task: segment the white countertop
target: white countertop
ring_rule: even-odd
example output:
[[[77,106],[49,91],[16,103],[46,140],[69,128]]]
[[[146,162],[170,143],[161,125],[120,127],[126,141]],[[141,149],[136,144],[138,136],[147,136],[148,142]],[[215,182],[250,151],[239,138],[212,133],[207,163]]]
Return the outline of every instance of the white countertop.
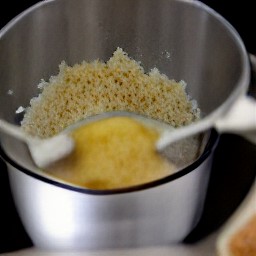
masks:
[[[150,247],[131,249],[125,249],[97,251],[70,252],[56,252],[42,251],[35,248],[31,248],[13,252],[9,253],[1,254],[2,256],[6,255],[11,256],[139,256],[173,256],[211,256],[215,255],[215,243],[217,235],[217,232],[211,235],[200,242],[192,245],[178,245],[168,246]]]

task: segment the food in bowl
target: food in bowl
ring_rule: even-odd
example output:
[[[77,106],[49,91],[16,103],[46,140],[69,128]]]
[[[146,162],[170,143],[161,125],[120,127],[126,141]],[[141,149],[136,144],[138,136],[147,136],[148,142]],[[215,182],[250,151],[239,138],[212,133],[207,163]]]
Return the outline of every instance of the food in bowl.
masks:
[[[31,106],[27,108],[21,125],[26,132],[44,138],[50,137],[62,131],[80,120],[103,112],[119,110],[134,112],[145,115],[151,118],[160,120],[175,128],[192,123],[200,118],[200,110],[197,106],[195,101],[190,99],[185,90],[186,85],[184,81],[177,82],[160,73],[158,69],[154,68],[149,73],[145,73],[140,63],[130,58],[121,48],[117,48],[113,55],[106,63],[98,60],[89,63],[84,61],[71,67],[62,62],[59,74],[50,78],[49,82],[43,81],[38,85],[43,90],[39,96],[31,100]],[[70,156],[45,170],[52,175],[77,185],[95,189],[110,189],[136,185],[152,181],[168,175],[176,171],[177,166],[155,152],[154,146],[158,137],[157,132],[145,127],[137,122],[128,118],[115,118],[88,125],[80,128],[72,134],[76,144],[76,149]],[[190,162],[198,157],[200,145],[199,139],[191,138],[185,142],[187,150],[186,155]],[[181,150],[180,158],[184,157],[184,151]]]
[[[245,199],[221,230],[217,240],[217,255],[222,256],[252,256],[256,255],[256,209],[255,205],[256,197],[256,183],[254,180],[254,183]]]
[[[245,256],[243,255],[251,256],[256,255],[256,243],[255,245],[256,237],[256,213],[249,219],[248,219],[247,223],[245,223],[243,227],[237,230],[237,231],[230,240],[230,242],[229,247],[234,256]]]
[[[155,144],[159,134],[155,129],[146,127],[138,121],[128,117],[112,117],[81,126],[72,132],[72,136],[75,142],[75,150],[69,156],[48,168],[47,171],[55,176],[77,185],[93,189],[110,189],[131,186],[141,184],[160,178],[169,174],[174,168],[170,162],[155,152]]]
[[[159,132],[152,127],[147,127],[137,120],[129,117],[116,116],[104,119],[84,125],[74,130],[71,134],[75,142],[75,149],[69,156],[45,169],[48,173],[68,182],[84,187],[92,189],[112,189],[128,187],[142,184],[162,178],[176,171],[177,166],[156,151],[155,146],[156,142],[159,137]],[[183,155],[183,161],[190,162],[196,157],[197,150],[191,150],[185,155]],[[197,145],[198,141],[194,138],[190,138],[186,143]],[[179,151],[182,152],[182,147]]]
[[[146,74],[142,66],[137,62],[129,57],[121,48],[117,48],[112,57],[105,63],[97,59],[91,63],[83,62],[72,67],[68,66],[65,62],[61,62],[59,74],[50,78],[49,82],[43,81],[37,86],[43,90],[41,94],[31,100],[31,106],[27,108],[23,121],[21,122],[22,128],[30,134],[42,137],[49,137],[60,132],[68,126],[86,117],[107,111],[122,110],[143,114],[152,118],[161,120],[175,127],[186,125],[199,119],[200,113],[195,101],[191,100],[185,91],[186,83],[183,81],[178,82],[169,79],[155,68]]]

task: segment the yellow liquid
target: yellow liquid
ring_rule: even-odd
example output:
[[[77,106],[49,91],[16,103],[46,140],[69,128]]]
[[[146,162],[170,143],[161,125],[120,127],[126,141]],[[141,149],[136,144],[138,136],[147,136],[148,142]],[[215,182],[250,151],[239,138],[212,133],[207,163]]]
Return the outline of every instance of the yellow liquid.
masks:
[[[93,189],[107,189],[122,188],[145,183],[161,178],[171,173],[175,170],[175,166],[159,155],[155,150],[155,144],[159,136],[158,132],[151,128],[146,127],[137,121],[127,117],[113,117],[82,126],[73,131],[71,135],[75,142],[75,149],[71,155],[52,166],[46,171],[59,178],[71,183],[81,186]]]

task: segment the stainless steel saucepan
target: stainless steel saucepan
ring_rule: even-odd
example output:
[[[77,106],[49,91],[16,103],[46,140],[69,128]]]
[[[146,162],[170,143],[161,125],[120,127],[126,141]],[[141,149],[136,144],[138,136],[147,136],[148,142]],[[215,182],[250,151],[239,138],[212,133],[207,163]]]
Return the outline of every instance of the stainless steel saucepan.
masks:
[[[117,47],[122,47],[133,58],[141,62],[147,70],[156,67],[171,78],[187,81],[187,93],[197,100],[204,117],[209,119],[224,114],[240,96],[246,94],[250,79],[250,67],[247,52],[239,35],[227,21],[214,11],[198,1],[179,0],[45,0],[33,6],[16,17],[0,31],[0,118],[17,125],[22,117],[15,112],[21,106],[27,106],[31,98],[38,93],[37,85],[41,79],[47,79],[58,72],[58,66],[64,59],[70,66],[85,60],[89,61],[99,58],[106,61]],[[0,134],[0,155],[7,162],[13,196],[19,213],[24,226],[35,245],[43,249],[62,250],[79,250],[167,244],[182,241],[196,225],[200,217],[206,192],[213,154],[218,138],[216,132],[210,131],[211,135],[208,144],[199,159],[187,167],[168,177],[144,185],[123,189],[103,191],[95,191],[74,186],[52,178],[35,169],[33,162],[29,159],[25,146],[7,135]]]

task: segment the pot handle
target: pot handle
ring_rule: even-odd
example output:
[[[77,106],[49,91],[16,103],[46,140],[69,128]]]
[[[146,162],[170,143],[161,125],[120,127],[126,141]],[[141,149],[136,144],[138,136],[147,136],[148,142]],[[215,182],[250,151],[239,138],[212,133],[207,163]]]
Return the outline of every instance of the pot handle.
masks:
[[[240,135],[256,145],[256,99],[250,96],[242,95],[236,102],[227,113],[227,114],[217,120],[214,126],[220,133],[227,132]],[[254,87],[256,86],[256,57],[252,55],[250,56],[252,68],[252,82],[251,86]],[[256,88],[251,88],[254,89]]]

